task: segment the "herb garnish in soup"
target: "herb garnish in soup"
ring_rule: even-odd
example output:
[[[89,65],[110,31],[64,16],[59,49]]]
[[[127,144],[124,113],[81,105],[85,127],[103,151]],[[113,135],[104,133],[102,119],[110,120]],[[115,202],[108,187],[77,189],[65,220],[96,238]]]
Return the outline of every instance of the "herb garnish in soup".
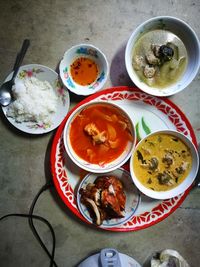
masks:
[[[116,108],[112,106],[103,104],[97,104],[86,107],[82,110],[74,119],[71,123],[69,135],[70,139],[71,145],[73,149],[79,157],[91,163],[96,164],[102,165],[110,162],[114,160],[120,156],[127,148],[128,142],[133,142],[133,138],[131,131],[131,127],[130,123],[125,115]]]
[[[132,61],[133,67],[140,79],[144,82],[150,86],[158,88],[164,88],[172,85],[180,79],[184,72],[186,68],[188,60],[187,51],[183,43],[176,35],[169,31],[160,29],[156,29],[143,34],[137,41],[133,49],[133,56]]]
[[[167,134],[158,133],[148,137],[143,140],[139,145],[134,155],[132,165],[133,163],[134,172],[139,181],[146,187],[153,190],[158,191],[166,191],[171,189],[177,186],[182,183],[189,173],[191,169],[192,165],[192,158],[190,150],[183,141],[173,135]]]

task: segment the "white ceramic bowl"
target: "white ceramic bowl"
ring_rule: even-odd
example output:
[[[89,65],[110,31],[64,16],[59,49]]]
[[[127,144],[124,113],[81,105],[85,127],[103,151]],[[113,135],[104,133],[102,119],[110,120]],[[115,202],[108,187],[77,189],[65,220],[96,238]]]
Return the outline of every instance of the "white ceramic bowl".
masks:
[[[128,114],[120,107],[114,104],[109,103],[104,101],[101,101],[97,102],[91,102],[83,105],[77,108],[70,116],[67,121],[64,129],[63,134],[64,145],[67,152],[67,153],[73,162],[81,168],[90,172],[99,173],[106,173],[116,169],[122,166],[130,157],[132,153],[132,151],[135,145],[136,139],[135,128],[133,123]],[[101,164],[97,164],[91,163],[83,159],[77,155],[72,147],[72,145],[70,139],[70,130],[72,121],[79,115],[81,111],[88,108],[89,107],[98,105],[102,104],[107,106],[116,108],[119,112],[125,116],[129,123],[131,129],[130,130],[131,134],[133,137],[133,141],[128,141],[126,148],[120,156],[114,160],[108,163]],[[80,128],[76,130],[79,131],[84,130]],[[77,141],[77,146],[78,144],[78,139]]]
[[[152,95],[159,96],[169,96],[177,93],[181,91],[187,87],[193,80],[197,74],[199,69],[200,63],[200,46],[199,41],[197,36],[193,30],[188,24],[181,20],[177,18],[168,16],[158,16],[150,19],[144,22],[135,29],[131,35],[129,39],[126,47],[125,58],[126,68],[129,75],[134,84],[139,88],[145,92]],[[145,33],[157,29],[164,29],[169,31],[173,33],[182,40],[186,48],[188,56],[188,63],[185,71],[179,80],[174,84],[165,88],[160,89],[158,88],[148,86],[148,85],[140,80],[133,68],[132,63],[132,57],[133,47],[137,40]]]
[[[141,192],[150,197],[156,199],[168,199],[179,195],[186,191],[192,184],[194,181],[196,177],[199,167],[199,159],[198,152],[195,146],[194,145],[186,136],[179,132],[172,130],[164,130],[160,131],[157,131],[153,133],[150,134],[140,141],[136,146],[130,160],[130,170],[133,182]],[[188,148],[190,149],[192,157],[192,167],[190,172],[186,178],[177,186],[167,191],[155,191],[148,188],[143,185],[138,179],[134,171],[133,162],[134,154],[138,152],[136,152],[138,147],[143,140],[148,138],[148,137],[159,133],[162,134],[162,133],[171,135],[178,138],[183,141]],[[167,148],[170,149],[170,147]]]
[[[96,47],[90,44],[80,44],[72,47],[68,50],[65,53],[60,63],[59,69],[60,73],[60,76],[65,86],[72,92],[78,95],[90,95],[102,89],[107,79],[109,70],[108,67],[108,62],[103,52],[101,51]],[[89,85],[84,86],[80,85],[73,80],[70,70],[70,65],[77,59],[81,57],[85,57],[88,58],[92,60],[97,64],[98,70],[98,75],[95,81]]]
[[[79,210],[83,216],[89,223],[93,223],[88,210],[86,206],[85,205],[81,203],[80,198],[81,198],[80,191],[81,188],[85,188],[89,183],[94,183],[97,177],[102,176],[114,176],[118,178],[123,184],[123,190],[126,196],[125,212],[125,216],[122,218],[107,220],[103,221],[103,223],[98,227],[103,228],[111,228],[116,227],[122,224],[124,224],[132,218],[136,211],[140,202],[140,195],[138,189],[133,185],[131,177],[129,172],[121,168],[119,168],[111,172],[104,174],[100,174],[90,173],[85,176],[81,182],[78,188],[77,193],[77,202]]]

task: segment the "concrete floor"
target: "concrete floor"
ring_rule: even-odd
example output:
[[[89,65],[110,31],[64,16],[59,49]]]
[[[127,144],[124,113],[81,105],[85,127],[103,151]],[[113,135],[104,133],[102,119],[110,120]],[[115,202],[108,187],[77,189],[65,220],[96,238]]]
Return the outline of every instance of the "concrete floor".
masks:
[[[0,81],[2,82],[11,70],[17,53],[24,38],[30,38],[31,45],[24,60],[24,64],[36,63],[45,65],[55,69],[65,50],[76,44],[83,42],[92,43],[105,52],[111,67],[110,76],[105,87],[121,85],[132,85],[125,69],[124,58],[124,48],[131,33],[140,23],[152,17],[160,15],[168,15],[175,16],[189,23],[200,37],[200,0],[168,0],[164,1],[126,0],[122,1],[114,0],[105,1],[79,0],[34,0],[9,0],[5,1],[0,0]],[[121,233],[115,233],[97,230],[89,227],[74,216],[68,209],[54,190],[42,194],[35,208],[35,213],[43,216],[51,222],[56,234],[56,250],[55,259],[59,267],[73,267],[87,256],[105,247],[112,247],[134,258],[141,264],[155,251],[167,248],[177,249],[192,267],[200,267],[200,190],[196,187],[190,193],[182,205],[171,215],[163,221],[149,228],[135,232]],[[34,197],[41,187],[50,176],[49,163],[49,153],[54,132],[39,136],[31,136],[12,128],[1,113],[0,128],[0,216],[9,213],[27,213]],[[30,230],[27,220],[22,218],[9,218],[0,223],[0,267],[23,266],[49,266],[49,259],[41,248]],[[184,112],[193,126],[198,142],[200,141],[200,75],[196,78],[186,90],[171,98]],[[50,250],[52,242],[50,234],[46,227],[41,223],[36,223],[37,229]],[[71,94],[72,105],[78,102],[82,99]]]

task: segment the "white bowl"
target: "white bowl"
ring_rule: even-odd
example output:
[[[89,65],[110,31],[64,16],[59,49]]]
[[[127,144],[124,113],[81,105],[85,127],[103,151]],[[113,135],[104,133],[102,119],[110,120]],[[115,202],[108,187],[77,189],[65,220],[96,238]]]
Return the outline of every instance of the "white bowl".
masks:
[[[109,172],[118,168],[122,166],[130,157],[136,141],[136,137],[135,130],[133,123],[129,116],[123,109],[116,105],[104,101],[100,101],[98,102],[91,102],[83,105],[79,107],[71,114],[66,123],[63,133],[64,145],[67,152],[67,153],[73,162],[81,168],[90,172],[99,173],[104,173]],[[100,104],[116,108],[118,112],[119,112],[125,116],[129,123],[131,129],[130,130],[131,134],[133,138],[133,141],[128,141],[126,148],[120,156],[114,160],[108,163],[100,164],[91,163],[83,159],[77,155],[72,147],[72,146],[69,133],[70,133],[71,125],[72,121],[79,115],[81,111],[88,108],[89,107],[99,105]],[[76,130],[79,131],[84,130],[80,128]],[[77,141],[77,146],[78,144],[78,139]]]
[[[85,188],[89,183],[94,183],[97,177],[102,176],[114,176],[118,178],[123,184],[123,190],[126,196],[125,212],[125,216],[122,218],[112,219],[108,220],[104,220],[102,224],[98,227],[103,228],[111,228],[116,227],[122,224],[124,224],[132,218],[136,211],[140,202],[140,195],[138,189],[133,185],[131,177],[129,172],[121,168],[120,168],[105,174],[100,174],[90,173],[85,176],[81,182],[78,188],[77,193],[77,202],[79,210],[83,216],[89,223],[93,223],[88,210],[86,206],[85,205],[81,203],[80,198],[81,198],[80,191],[81,188]]]
[[[60,74],[60,76],[65,86],[72,92],[78,95],[90,95],[102,89],[107,79],[109,70],[108,67],[108,62],[103,52],[101,51],[96,47],[90,44],[80,44],[72,47],[68,50],[65,53],[62,60],[61,60],[59,68]],[[97,64],[98,70],[98,75],[95,81],[89,85],[83,86],[79,84],[78,84],[74,81],[70,72],[70,65],[77,59],[81,57],[83,57],[88,58],[92,60]]]
[[[199,159],[198,152],[195,146],[194,145],[186,136],[179,132],[172,130],[163,130],[161,131],[157,131],[148,135],[144,138],[137,144],[133,153],[130,160],[130,170],[132,179],[137,188],[146,195],[152,198],[157,199],[168,199],[179,195],[186,191],[192,184],[194,181],[196,177],[199,167]],[[136,152],[138,147],[143,140],[146,139],[151,136],[155,135],[156,134],[168,134],[178,138],[179,139],[190,149],[192,157],[192,166],[190,171],[187,177],[177,186],[167,191],[155,191],[148,188],[143,185],[138,179],[134,171],[133,162],[134,154],[138,152]]]
[[[145,92],[152,95],[159,96],[169,96],[177,93],[181,91],[189,85],[193,80],[197,74],[199,69],[200,63],[200,46],[199,41],[197,36],[193,30],[188,24],[181,20],[177,18],[168,16],[160,16],[149,19],[140,25],[134,30],[129,39],[126,47],[125,58],[126,68],[129,75],[134,84],[139,88]],[[148,86],[146,83],[141,81],[134,70],[132,64],[132,57],[133,47],[137,40],[145,33],[151,30],[155,30],[156,29],[164,29],[169,31],[173,33],[182,40],[186,48],[188,56],[188,63],[185,71],[181,77],[176,83],[172,85],[162,89]]]

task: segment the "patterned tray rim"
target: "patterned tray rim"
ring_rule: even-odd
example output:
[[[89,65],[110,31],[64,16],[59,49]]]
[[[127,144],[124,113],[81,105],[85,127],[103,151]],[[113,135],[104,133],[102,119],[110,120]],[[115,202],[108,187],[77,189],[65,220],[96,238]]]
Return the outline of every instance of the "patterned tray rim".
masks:
[[[111,87],[103,90],[87,97],[83,100],[76,104],[68,113],[58,128],[54,136],[51,149],[50,160],[50,165],[53,181],[56,189],[58,193],[62,200],[72,213],[83,221],[91,227],[97,229],[110,231],[117,232],[125,232],[136,231],[144,229],[154,225],[164,220],[176,210],[183,202],[189,193],[192,187],[191,186],[185,191],[177,202],[176,205],[171,208],[169,212],[165,213],[164,215],[154,221],[152,221],[141,226],[136,226],[132,228],[121,228],[117,227],[111,228],[101,228],[94,226],[96,225],[91,224],[83,217],[79,211],[72,206],[69,207],[67,203],[66,204],[66,199],[60,188],[59,184],[57,180],[55,166],[55,158],[57,146],[63,131],[65,124],[67,120],[74,110],[75,110],[80,106],[101,96],[102,95],[106,95],[113,92],[120,93],[127,91],[127,93],[134,92],[138,92],[145,95],[148,95],[136,87],[122,86],[117,86],[115,87]],[[150,95],[149,96],[156,99],[159,99],[175,109],[185,123],[188,130],[190,134],[192,141],[196,147],[198,147],[197,140],[193,129],[191,124],[182,110],[168,98],[164,97],[158,97]],[[139,215],[142,216],[143,214]]]

